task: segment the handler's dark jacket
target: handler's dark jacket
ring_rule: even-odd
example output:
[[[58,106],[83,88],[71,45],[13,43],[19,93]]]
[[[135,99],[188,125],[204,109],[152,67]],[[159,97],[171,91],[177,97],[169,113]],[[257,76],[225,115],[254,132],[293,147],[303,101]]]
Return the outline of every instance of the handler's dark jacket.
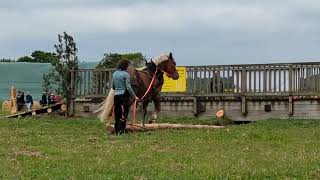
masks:
[[[26,98],[26,103],[33,103],[33,99],[31,95],[27,95]]]

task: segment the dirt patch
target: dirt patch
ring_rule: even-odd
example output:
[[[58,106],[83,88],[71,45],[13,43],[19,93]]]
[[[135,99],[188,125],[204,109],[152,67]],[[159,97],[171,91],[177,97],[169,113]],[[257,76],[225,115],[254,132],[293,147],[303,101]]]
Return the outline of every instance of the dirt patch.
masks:
[[[320,170],[317,170],[311,173],[312,180],[314,177],[316,179],[320,179]]]
[[[95,144],[98,140],[98,138],[96,137],[90,137],[87,139],[89,143]]]
[[[23,156],[27,157],[31,157],[35,158],[40,157],[45,157],[42,152],[33,150],[17,150],[19,151],[15,151],[14,155],[17,157],[23,157]]]

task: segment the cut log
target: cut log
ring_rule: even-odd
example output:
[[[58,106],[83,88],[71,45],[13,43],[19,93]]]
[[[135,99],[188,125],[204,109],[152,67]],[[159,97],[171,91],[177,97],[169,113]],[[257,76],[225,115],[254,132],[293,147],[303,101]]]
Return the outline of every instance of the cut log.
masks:
[[[66,104],[62,104],[61,107],[62,112],[65,112],[67,109],[67,105]]]
[[[47,112],[50,113],[52,112],[52,108],[47,108]]]
[[[145,127],[144,127],[140,125],[135,125],[134,128],[131,124],[127,124],[126,129],[128,131],[132,131],[130,132],[137,131],[139,132],[144,131],[152,131],[164,129],[213,129],[224,128],[224,126],[218,126],[204,125],[200,125],[182,124],[175,124],[163,123],[159,124],[155,123],[156,124],[145,124]],[[113,125],[109,125],[108,127],[107,125],[107,132],[111,134],[114,130],[114,126]]]
[[[58,112],[58,114],[63,114],[65,113],[61,110],[60,110],[62,105],[64,105],[61,103],[57,103],[49,106],[42,107],[39,109],[40,108],[34,109],[31,111],[20,112],[16,114],[5,116],[6,118],[25,117],[23,116],[34,115],[38,115],[46,113]]]

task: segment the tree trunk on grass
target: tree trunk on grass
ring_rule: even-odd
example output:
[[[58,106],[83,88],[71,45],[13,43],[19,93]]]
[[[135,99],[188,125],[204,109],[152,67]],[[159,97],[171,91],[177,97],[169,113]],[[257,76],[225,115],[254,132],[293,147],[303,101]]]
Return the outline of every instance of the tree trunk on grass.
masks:
[[[171,124],[165,123],[163,124],[145,124],[145,127],[144,127],[140,125],[135,125],[134,128],[131,124],[127,124],[126,129],[128,131],[132,132],[136,131],[140,132],[147,131],[152,131],[164,129],[213,129],[224,128],[224,126],[217,126],[203,125],[199,125],[181,124]],[[112,134],[114,130],[114,126],[113,125],[109,125],[108,127],[107,125],[107,132],[110,134]]]

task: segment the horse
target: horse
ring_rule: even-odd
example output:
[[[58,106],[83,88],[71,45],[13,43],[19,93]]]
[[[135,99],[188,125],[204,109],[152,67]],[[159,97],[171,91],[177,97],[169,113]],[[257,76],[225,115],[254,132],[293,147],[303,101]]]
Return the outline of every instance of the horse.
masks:
[[[163,77],[165,73],[169,78],[171,78],[175,80],[179,79],[179,75],[176,69],[176,63],[171,52],[170,51],[169,55],[163,54],[151,60],[150,62],[146,62],[146,66],[138,69],[129,67],[128,72],[130,76],[130,80],[132,88],[142,104],[142,117],[143,125],[145,122],[145,117],[147,113],[147,109],[149,102],[153,101],[154,105],[154,110],[151,117],[151,122],[155,122],[161,109],[160,104],[160,95],[164,79]],[[112,120],[112,111],[114,94],[114,90],[110,89],[109,93],[106,99],[100,106],[100,108],[95,112],[100,112],[98,116],[101,122],[108,121],[108,124],[110,124]],[[130,97],[129,102],[129,107],[131,107],[134,102],[134,98]],[[148,88],[150,90],[147,92]]]

